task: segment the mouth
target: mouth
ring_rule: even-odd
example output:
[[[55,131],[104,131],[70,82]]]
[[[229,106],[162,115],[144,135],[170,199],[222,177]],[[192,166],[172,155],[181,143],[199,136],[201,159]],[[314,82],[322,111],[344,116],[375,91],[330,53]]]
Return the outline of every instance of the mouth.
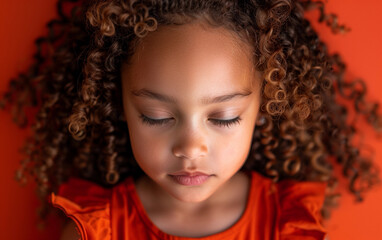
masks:
[[[207,181],[212,175],[200,172],[192,172],[180,171],[182,172],[178,172],[168,175],[177,183],[186,186],[195,186],[200,185]]]

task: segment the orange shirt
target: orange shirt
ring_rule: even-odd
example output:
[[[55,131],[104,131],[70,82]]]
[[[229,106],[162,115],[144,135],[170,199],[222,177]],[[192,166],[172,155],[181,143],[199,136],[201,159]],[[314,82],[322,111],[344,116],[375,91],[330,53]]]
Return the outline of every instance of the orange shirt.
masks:
[[[324,199],[325,183],[309,182],[282,181],[273,185],[271,180],[251,171],[251,185],[246,208],[240,219],[231,227],[219,233],[197,239],[202,240],[213,240],[217,239],[238,240],[316,240],[325,238],[325,230],[321,224],[320,210]],[[75,221],[79,232],[83,240],[119,240],[136,239],[143,240],[147,239],[154,240],[187,240],[196,239],[170,235],[162,231],[152,223],[145,211],[137,193],[132,177],[127,179],[111,189],[105,189],[93,183],[78,179],[71,179],[60,187],[58,195],[52,194],[50,199],[53,205],[64,211],[66,215]]]

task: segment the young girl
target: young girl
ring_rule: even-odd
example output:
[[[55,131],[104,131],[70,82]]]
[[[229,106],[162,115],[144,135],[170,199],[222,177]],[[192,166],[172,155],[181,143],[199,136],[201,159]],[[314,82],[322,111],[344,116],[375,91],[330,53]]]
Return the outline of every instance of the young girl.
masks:
[[[333,190],[337,179],[332,167],[335,159],[342,167],[343,175],[350,180],[349,189],[358,197],[375,183],[377,176],[369,159],[359,156],[358,149],[349,144],[355,128],[346,122],[346,108],[335,101],[336,94],[351,97],[359,114],[365,115],[369,123],[379,130],[382,126],[377,105],[364,102],[365,88],[360,90],[342,79],[344,66],[338,56],[331,56],[303,16],[303,10],[322,4],[308,1],[180,1],[133,1],[108,0],[104,1],[87,1],[65,5],[59,1],[61,19],[50,22],[51,32],[48,38],[40,38],[38,61],[30,78],[20,78],[12,82],[13,90],[4,96],[5,104],[19,98],[18,110],[31,99],[40,105],[34,126],[35,138],[28,141],[25,150],[29,156],[18,173],[21,181],[30,169],[37,180],[42,197],[48,195],[52,205],[62,210],[70,220],[62,232],[63,239],[324,239],[326,235],[321,219],[335,202]],[[21,111],[15,111],[20,124],[25,123]],[[341,26],[333,26],[334,30],[347,30]],[[51,55],[44,51],[54,49]]]

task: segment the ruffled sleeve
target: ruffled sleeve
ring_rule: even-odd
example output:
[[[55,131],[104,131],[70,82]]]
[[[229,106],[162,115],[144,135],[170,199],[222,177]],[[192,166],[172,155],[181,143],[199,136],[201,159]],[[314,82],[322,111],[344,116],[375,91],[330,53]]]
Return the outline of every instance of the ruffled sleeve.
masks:
[[[78,231],[82,240],[107,240],[111,239],[110,214],[110,200],[111,192],[109,189],[105,189],[93,183],[79,179],[70,179],[69,181],[61,185],[58,192],[58,196],[53,193],[52,192],[50,200],[52,205],[60,209],[70,218],[76,223]]]
[[[280,240],[321,240],[325,239],[326,232],[322,224],[322,218],[320,212],[325,196],[326,183],[312,182],[297,182],[289,180],[287,181],[281,181],[277,186],[279,209],[279,222]]]

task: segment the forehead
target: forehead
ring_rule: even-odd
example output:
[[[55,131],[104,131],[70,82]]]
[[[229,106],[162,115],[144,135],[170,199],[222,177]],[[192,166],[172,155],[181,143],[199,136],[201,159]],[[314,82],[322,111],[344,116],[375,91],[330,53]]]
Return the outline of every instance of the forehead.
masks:
[[[213,28],[196,23],[177,26],[160,26],[157,31],[151,33],[143,39],[130,60],[128,66],[126,63],[122,69],[122,81],[126,82],[129,89],[137,90],[141,88],[149,88],[162,92],[171,93],[175,96],[180,94],[184,97],[197,93],[201,95],[210,94],[214,92],[224,93],[236,90],[252,89],[253,79],[255,73],[252,60],[252,52],[251,47],[244,43],[232,32],[223,28]]]

